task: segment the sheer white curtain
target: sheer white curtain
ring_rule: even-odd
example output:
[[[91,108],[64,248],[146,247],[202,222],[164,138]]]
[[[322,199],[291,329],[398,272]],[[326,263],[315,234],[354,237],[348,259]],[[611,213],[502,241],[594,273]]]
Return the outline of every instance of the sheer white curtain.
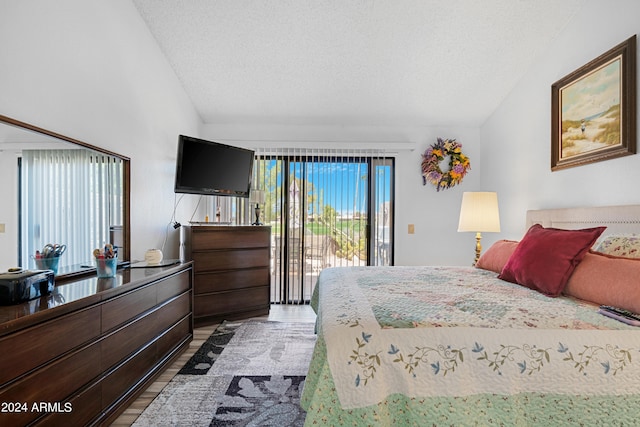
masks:
[[[60,267],[90,262],[94,249],[110,241],[110,226],[121,226],[123,222],[122,189],[123,172],[121,159],[87,150],[77,150],[25,150],[22,154],[21,181],[21,255],[22,265],[35,268],[32,258],[36,250],[40,250],[48,243],[64,244],[68,247],[60,262]]]

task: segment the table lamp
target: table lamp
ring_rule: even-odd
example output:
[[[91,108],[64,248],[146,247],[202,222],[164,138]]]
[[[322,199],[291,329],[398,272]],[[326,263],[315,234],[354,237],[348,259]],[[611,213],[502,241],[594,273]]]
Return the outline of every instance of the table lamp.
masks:
[[[251,225],[263,225],[260,221],[260,211],[261,213],[260,205],[265,203],[265,192],[262,190],[252,189],[250,199],[251,203],[255,203],[255,210],[254,208],[255,216],[255,222]]]
[[[500,225],[497,193],[493,192],[464,192],[460,212],[458,232],[476,232],[476,254],[473,266],[475,266],[481,254],[481,232],[500,232]]]

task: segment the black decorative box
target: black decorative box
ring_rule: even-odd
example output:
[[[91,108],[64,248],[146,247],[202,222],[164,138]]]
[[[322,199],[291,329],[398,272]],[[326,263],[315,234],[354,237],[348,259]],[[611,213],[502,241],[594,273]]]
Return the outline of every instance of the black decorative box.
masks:
[[[50,293],[54,287],[54,273],[50,270],[21,270],[14,272],[0,273],[0,305],[9,305],[16,304],[42,296]]]

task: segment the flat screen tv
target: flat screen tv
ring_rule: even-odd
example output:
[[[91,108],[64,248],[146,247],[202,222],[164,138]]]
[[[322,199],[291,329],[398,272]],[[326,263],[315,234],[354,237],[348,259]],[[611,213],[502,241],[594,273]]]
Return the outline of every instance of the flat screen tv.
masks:
[[[200,194],[222,196],[249,197],[254,159],[254,151],[206,140],[180,135],[178,141],[177,159],[174,192],[181,193]]]

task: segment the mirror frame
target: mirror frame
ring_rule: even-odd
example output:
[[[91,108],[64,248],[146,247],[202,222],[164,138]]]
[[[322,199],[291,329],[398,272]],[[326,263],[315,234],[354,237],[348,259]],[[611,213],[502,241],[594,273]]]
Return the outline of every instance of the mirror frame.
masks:
[[[123,237],[122,258],[124,262],[130,262],[130,232],[131,234],[130,225],[131,225],[130,218],[130,158],[124,156],[92,145],[85,142],[50,131],[0,114],[0,123],[7,124],[19,128],[37,133],[92,150],[98,152],[121,159],[123,162],[123,212],[124,228]],[[80,271],[56,276],[56,282],[60,282],[87,274],[87,270]],[[92,273],[95,269],[90,270]]]

